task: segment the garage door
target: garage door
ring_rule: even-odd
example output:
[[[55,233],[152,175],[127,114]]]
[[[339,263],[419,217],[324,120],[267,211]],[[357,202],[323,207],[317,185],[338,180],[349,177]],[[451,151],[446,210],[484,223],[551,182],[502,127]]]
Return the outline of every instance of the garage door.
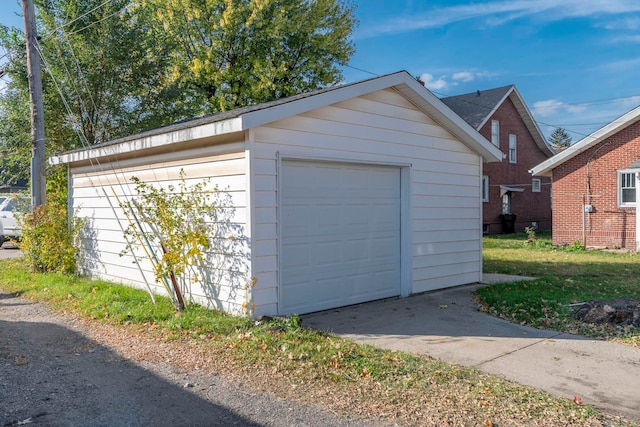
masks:
[[[282,162],[280,194],[281,242],[279,308],[280,314],[305,313],[393,296],[400,294],[400,169],[396,167],[288,160]]]

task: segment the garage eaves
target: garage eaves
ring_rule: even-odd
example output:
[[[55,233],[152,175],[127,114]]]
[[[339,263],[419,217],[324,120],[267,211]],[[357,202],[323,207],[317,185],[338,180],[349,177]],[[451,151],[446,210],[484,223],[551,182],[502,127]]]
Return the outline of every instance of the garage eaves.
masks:
[[[349,84],[319,90],[261,104],[245,107],[222,113],[184,121],[88,147],[84,147],[59,154],[48,159],[50,164],[67,164],[120,155],[135,151],[156,148],[167,145],[201,139],[244,131],[285,118],[380,90],[393,88],[455,136],[468,147],[482,157],[484,162],[502,161],[502,152],[494,146],[407,72],[402,71]]]

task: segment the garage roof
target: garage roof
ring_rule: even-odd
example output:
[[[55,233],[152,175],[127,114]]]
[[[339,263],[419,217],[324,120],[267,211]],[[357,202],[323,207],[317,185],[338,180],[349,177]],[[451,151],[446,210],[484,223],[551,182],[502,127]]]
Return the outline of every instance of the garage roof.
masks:
[[[401,71],[394,73],[353,83],[337,86],[217,114],[177,123],[85,148],[69,151],[50,158],[50,164],[61,164],[78,162],[181,142],[242,131],[266,124],[291,116],[384,89],[393,88],[458,138],[472,150],[482,156],[485,162],[501,161],[502,153],[407,72]]]

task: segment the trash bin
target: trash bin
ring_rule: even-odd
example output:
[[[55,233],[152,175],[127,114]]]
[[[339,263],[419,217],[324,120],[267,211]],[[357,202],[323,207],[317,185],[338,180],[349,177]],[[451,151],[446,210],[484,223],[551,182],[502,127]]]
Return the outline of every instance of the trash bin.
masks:
[[[514,214],[501,214],[500,217],[501,217],[502,227],[502,232],[503,234],[507,234],[514,233],[515,231],[515,225],[516,217],[518,217]]]

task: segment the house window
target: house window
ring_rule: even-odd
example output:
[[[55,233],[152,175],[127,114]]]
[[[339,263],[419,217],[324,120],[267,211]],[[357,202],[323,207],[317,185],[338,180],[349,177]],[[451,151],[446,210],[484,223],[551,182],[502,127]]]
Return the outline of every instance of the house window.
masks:
[[[619,206],[623,207],[628,206],[632,207],[635,206],[636,200],[636,173],[634,172],[620,171],[622,172],[618,172],[618,194]]]
[[[541,192],[541,180],[536,178],[533,178],[532,181],[532,192]]]
[[[509,138],[509,162],[512,163],[516,163],[517,161],[517,140],[516,135],[510,133]]]
[[[483,176],[482,179],[482,201],[484,202],[488,202],[489,200],[489,177],[487,176]]]
[[[491,140],[492,144],[499,148],[500,146],[499,136],[500,132],[500,128],[499,121],[497,120],[492,120],[491,125]]]

